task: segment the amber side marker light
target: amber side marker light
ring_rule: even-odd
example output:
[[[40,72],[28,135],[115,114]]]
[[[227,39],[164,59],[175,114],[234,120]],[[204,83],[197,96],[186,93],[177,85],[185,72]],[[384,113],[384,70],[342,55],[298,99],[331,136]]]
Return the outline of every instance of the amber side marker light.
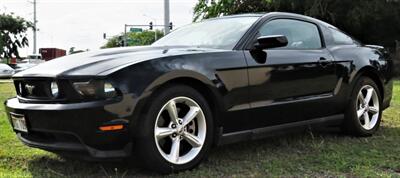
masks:
[[[98,128],[102,131],[112,131],[121,130],[125,127],[124,126],[120,124],[121,125],[114,125],[102,126]]]

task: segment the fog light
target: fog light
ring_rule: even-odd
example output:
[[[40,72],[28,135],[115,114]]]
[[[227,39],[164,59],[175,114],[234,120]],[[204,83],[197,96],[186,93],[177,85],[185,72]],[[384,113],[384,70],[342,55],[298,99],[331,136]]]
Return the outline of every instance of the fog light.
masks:
[[[111,83],[107,82],[105,83],[104,84],[104,94],[106,98],[110,98],[115,97],[117,93],[116,94],[116,89],[113,87]]]

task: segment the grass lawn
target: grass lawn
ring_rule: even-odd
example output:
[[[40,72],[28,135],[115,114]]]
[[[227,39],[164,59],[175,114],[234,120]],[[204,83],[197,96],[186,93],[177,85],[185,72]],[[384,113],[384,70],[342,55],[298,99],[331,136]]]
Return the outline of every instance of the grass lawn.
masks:
[[[169,177],[263,177],[267,176],[276,177],[320,177],[324,176],[335,177],[400,177],[400,81],[396,81],[392,106],[384,112],[382,127],[375,136],[366,138],[355,138],[343,135],[336,131],[304,132],[256,141],[227,145],[213,149],[208,159],[198,168],[194,170],[173,175]],[[60,158],[54,154],[25,146],[17,140],[6,118],[3,105],[1,103],[0,108],[0,177],[133,177],[154,176],[154,174],[125,163],[94,163]],[[15,95],[12,83],[0,82],[0,99],[2,103],[7,98]]]

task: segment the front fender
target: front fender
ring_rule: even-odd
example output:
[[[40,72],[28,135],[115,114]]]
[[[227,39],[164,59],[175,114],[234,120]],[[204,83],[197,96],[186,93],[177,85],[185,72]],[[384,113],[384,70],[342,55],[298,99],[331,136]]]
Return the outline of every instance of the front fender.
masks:
[[[164,74],[155,79],[145,90],[144,92],[146,93],[154,91],[156,89],[162,85],[170,81],[175,80],[181,78],[187,78],[199,81],[206,85],[207,85],[210,87],[215,87],[211,80],[204,75],[203,74],[188,70],[175,70]]]

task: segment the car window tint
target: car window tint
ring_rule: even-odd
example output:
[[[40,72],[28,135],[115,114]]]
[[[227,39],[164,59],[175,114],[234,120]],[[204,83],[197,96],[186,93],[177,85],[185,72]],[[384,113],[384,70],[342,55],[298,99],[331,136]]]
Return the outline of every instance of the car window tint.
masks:
[[[318,28],[315,24],[310,23],[302,21],[286,19],[279,19],[268,22],[262,26],[259,30],[259,36],[280,35],[285,35],[288,40],[288,45],[282,48],[297,49],[315,49],[322,48],[321,40]]]
[[[354,40],[350,37],[343,33],[337,30],[330,28],[334,42],[335,44],[344,45],[349,45],[354,44]]]

